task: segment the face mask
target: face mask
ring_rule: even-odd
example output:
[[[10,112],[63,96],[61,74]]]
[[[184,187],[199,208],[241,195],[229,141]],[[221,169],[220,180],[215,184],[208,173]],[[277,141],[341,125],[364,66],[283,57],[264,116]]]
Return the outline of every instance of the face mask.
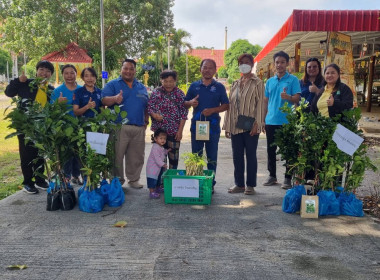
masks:
[[[241,64],[240,66],[239,64],[239,69],[241,73],[246,74],[251,72],[252,68],[250,65],[246,64]]]

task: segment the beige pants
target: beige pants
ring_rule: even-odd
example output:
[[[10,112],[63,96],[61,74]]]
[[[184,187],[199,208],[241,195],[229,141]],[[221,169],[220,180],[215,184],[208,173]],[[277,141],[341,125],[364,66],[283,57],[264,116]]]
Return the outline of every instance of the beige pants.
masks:
[[[131,125],[122,125],[121,129],[117,133],[115,148],[115,160],[114,175],[120,178],[121,185],[125,183],[124,175],[123,160],[124,158],[125,170],[125,174],[130,182],[139,181],[141,172],[144,163],[145,149],[145,126],[140,126],[142,127]]]

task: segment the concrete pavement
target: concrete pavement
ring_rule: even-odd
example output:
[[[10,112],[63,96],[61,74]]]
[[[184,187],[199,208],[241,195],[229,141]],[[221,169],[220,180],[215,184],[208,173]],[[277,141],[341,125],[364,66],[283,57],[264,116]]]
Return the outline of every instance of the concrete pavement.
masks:
[[[356,279],[378,279],[380,272],[380,226],[368,217],[360,218],[342,216],[321,218],[317,220],[301,219],[299,215],[282,213],[281,204],[285,191],[278,186],[263,187],[262,183],[267,175],[266,168],[266,138],[260,138],[258,150],[259,165],[257,194],[252,196],[241,194],[227,194],[227,188],[233,185],[233,167],[229,140],[222,137],[220,141],[216,191],[210,206],[166,205],[163,197],[158,200],[149,200],[147,188],[138,190],[126,188],[126,203],[120,209],[106,207],[104,211],[94,214],[84,213],[78,210],[50,212],[46,211],[46,194],[30,195],[20,192],[0,201],[0,279],[197,279]],[[28,269],[10,272],[6,267],[14,264],[26,264]],[[117,228],[112,225],[121,219],[129,222],[125,228]],[[181,145],[181,153],[190,151],[190,144],[186,139]],[[278,179],[284,170],[278,162]],[[150,150],[150,144],[146,143],[146,158]],[[144,172],[141,180],[146,185]]]

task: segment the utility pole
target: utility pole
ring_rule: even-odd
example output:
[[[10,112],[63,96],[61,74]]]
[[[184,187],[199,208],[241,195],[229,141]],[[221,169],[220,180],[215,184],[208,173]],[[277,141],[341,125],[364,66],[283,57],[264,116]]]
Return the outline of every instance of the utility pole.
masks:
[[[175,34],[171,33],[167,33],[166,35],[168,40],[168,48],[167,52],[168,60],[168,70],[170,70],[170,41],[171,37]]]
[[[105,55],[104,36],[104,13],[103,0],[100,0],[100,12],[101,30],[101,54],[102,72],[102,85],[103,89],[105,85],[105,80],[103,77],[103,71],[105,71]]]

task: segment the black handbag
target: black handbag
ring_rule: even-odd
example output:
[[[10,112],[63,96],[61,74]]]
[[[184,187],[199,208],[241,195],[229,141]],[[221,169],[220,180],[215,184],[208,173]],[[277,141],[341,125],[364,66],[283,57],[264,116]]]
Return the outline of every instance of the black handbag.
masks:
[[[237,93],[236,102],[237,106],[238,118],[236,124],[236,128],[242,129],[246,131],[251,131],[255,122],[255,119],[256,118],[243,115],[240,115],[239,109],[240,105],[239,98],[239,84],[237,88]]]
[[[247,131],[251,131],[252,128],[255,122],[255,118],[242,115],[238,115],[238,117],[236,125],[237,128],[242,129]]]

